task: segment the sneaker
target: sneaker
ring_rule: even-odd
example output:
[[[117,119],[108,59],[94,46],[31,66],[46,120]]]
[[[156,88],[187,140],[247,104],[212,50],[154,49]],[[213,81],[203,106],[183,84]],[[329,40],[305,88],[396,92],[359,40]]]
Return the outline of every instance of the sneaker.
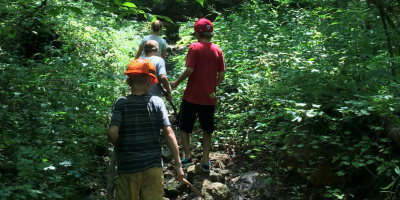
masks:
[[[202,171],[206,172],[210,172],[210,167],[211,165],[210,160],[209,158],[208,162],[209,160],[208,165],[201,164]]]
[[[181,162],[181,164],[183,167],[187,167],[190,166],[194,164],[191,157],[190,158],[186,160],[184,156]]]

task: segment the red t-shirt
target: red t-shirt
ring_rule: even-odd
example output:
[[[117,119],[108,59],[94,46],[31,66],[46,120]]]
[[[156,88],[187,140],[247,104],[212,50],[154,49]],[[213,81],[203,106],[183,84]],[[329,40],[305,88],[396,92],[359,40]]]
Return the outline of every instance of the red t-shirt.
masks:
[[[216,101],[216,95],[215,97],[217,82],[217,72],[225,71],[225,65],[222,52],[220,48],[216,45],[212,43],[202,42],[198,42],[190,45],[187,56],[186,61],[186,66],[194,69],[193,73],[189,76],[186,88],[184,92],[183,99],[191,103],[202,105],[215,105]]]

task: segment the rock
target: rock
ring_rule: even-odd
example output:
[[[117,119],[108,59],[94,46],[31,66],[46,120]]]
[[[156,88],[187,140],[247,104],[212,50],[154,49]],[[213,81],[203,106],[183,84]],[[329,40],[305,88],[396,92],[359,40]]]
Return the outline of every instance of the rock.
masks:
[[[225,183],[225,178],[220,174],[214,171],[210,171],[210,174],[209,175],[212,182],[218,182]]]
[[[216,152],[210,152],[209,157],[211,161],[214,161],[210,164],[212,164],[212,166],[221,168],[222,169],[226,168],[224,167],[229,167],[232,163],[230,156],[227,154],[223,154]],[[198,154],[196,156],[197,159],[201,160],[202,156],[202,153]]]
[[[170,200],[168,198],[164,197],[163,196],[163,200]]]
[[[176,196],[188,191],[188,189],[187,185],[181,182],[175,180],[175,178],[173,178],[171,179],[165,183],[164,188],[164,190],[166,194],[172,196]]]
[[[164,173],[164,176],[167,177],[174,177],[174,175],[170,170],[166,170]]]
[[[220,161],[225,165],[229,165],[231,161],[231,159],[229,155],[227,154],[223,154],[215,152],[211,152],[209,157],[210,157],[211,162],[212,161],[217,161],[217,164],[219,160]]]
[[[240,174],[240,176],[235,178],[231,180],[231,185],[230,183],[231,188],[235,188],[235,189],[238,193],[247,195],[252,193],[252,191],[256,191],[261,189],[265,189],[264,184],[264,180],[266,177],[266,175],[259,175],[259,173],[251,171],[248,172]]]
[[[162,152],[162,156],[161,154],[163,161],[163,162],[167,163],[171,162],[173,158],[172,159],[172,155],[170,151],[168,150],[163,150]]]
[[[217,182],[213,183],[206,179],[203,183],[202,194],[205,195],[206,198],[204,199],[211,200],[230,200],[232,197],[231,192],[227,186],[221,183]]]

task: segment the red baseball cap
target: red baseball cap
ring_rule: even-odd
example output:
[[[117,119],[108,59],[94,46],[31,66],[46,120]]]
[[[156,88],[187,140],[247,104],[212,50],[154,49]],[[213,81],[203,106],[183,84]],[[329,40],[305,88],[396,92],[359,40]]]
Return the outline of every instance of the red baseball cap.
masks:
[[[213,26],[210,20],[203,18],[200,19],[195,23],[194,28],[195,32],[212,32],[213,30]]]

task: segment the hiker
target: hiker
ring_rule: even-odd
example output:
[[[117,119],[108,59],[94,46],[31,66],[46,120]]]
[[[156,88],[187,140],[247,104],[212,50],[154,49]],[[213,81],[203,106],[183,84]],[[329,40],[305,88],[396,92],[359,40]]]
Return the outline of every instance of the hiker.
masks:
[[[116,193],[116,200],[137,200],[139,196],[141,200],[158,200],[163,199],[163,172],[161,155],[162,151],[160,141],[160,129],[162,128],[167,144],[175,161],[176,180],[182,181],[184,174],[180,162],[178,145],[173,131],[170,125],[165,106],[161,98],[149,95],[150,90],[152,85],[157,83],[155,72],[155,67],[149,60],[143,59],[136,59],[131,61],[125,74],[128,76],[127,83],[131,88],[131,94],[127,96],[118,98],[113,105],[110,125],[107,133],[108,139],[116,148],[118,162],[117,163],[118,175]]]
[[[159,52],[159,49],[157,41],[153,40],[147,40],[144,45],[144,48],[145,56],[140,58],[148,59],[155,65],[156,69],[156,75],[158,82],[162,84],[167,91],[166,101],[171,101],[172,97],[170,88],[166,74],[165,63],[164,59],[158,56],[157,56]],[[157,85],[153,85],[151,88],[150,95],[154,95],[159,97],[163,97],[162,96],[161,88]]]
[[[203,133],[203,154],[201,162],[202,171],[210,172],[210,162],[209,157],[211,142],[211,135],[214,130],[214,116],[216,100],[216,87],[221,83],[224,78],[225,72],[225,67],[222,50],[210,41],[213,36],[213,25],[209,20],[202,18],[195,23],[194,28],[198,42],[191,44],[188,51],[186,59],[186,69],[182,73],[177,80],[172,82],[171,86],[173,90],[183,81],[188,78],[186,89],[185,89],[181,105],[179,126],[181,138],[185,155],[182,160],[182,166],[188,166],[193,165],[189,143],[189,133],[192,133],[197,113]]]
[[[135,59],[137,59],[140,57],[144,57],[145,55],[144,51],[143,53],[143,48],[146,41],[149,40],[155,40],[159,43],[158,44],[160,51],[158,52],[158,56],[164,59],[165,59],[166,54],[167,44],[165,40],[160,37],[160,34],[162,30],[163,26],[161,21],[157,20],[151,23],[152,34],[144,37],[141,42],[139,46],[139,48],[136,54]]]

